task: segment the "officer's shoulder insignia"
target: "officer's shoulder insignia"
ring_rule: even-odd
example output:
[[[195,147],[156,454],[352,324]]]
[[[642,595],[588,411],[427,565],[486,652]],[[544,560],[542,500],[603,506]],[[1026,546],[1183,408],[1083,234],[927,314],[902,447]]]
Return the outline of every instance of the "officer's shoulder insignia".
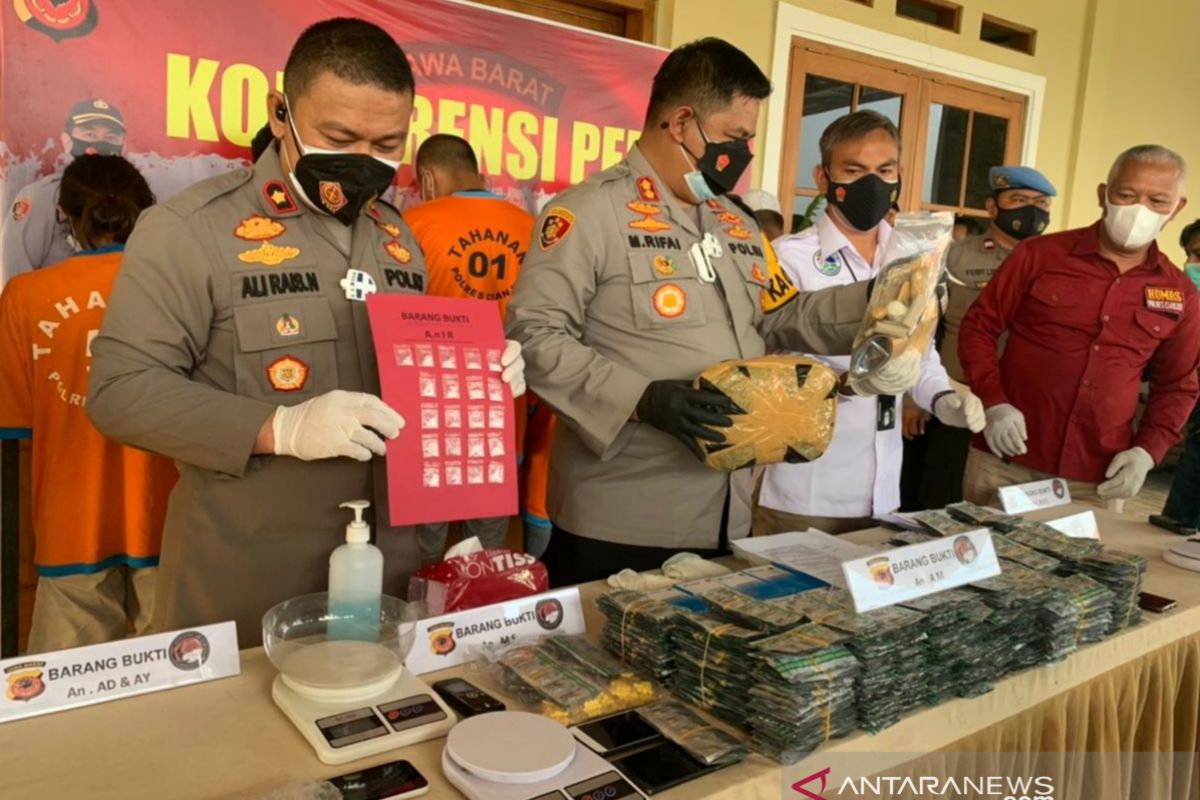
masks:
[[[21,222],[27,217],[32,207],[32,203],[28,197],[20,197],[15,200],[11,209],[12,219],[16,222]]]
[[[760,292],[760,305],[764,313],[771,313],[784,306],[798,295],[798,291],[786,273],[779,261],[774,249],[764,234],[762,237],[766,263],[766,287]]]
[[[661,202],[661,197],[653,180],[648,176],[641,176],[636,179],[636,185],[639,197],[644,201],[653,202]]]
[[[563,240],[572,228],[575,222],[575,215],[569,210],[560,206],[555,206],[548,209],[543,219],[539,239],[539,243],[542,250],[549,250]]]
[[[725,230],[726,234],[733,238],[746,241],[754,237],[753,231],[739,224],[731,226]]]
[[[396,261],[401,264],[409,264],[412,259],[412,253],[398,241],[393,240],[386,243],[384,246],[385,251]]]
[[[275,391],[282,392],[300,391],[306,383],[310,370],[309,365],[294,356],[285,355],[269,364],[266,370],[269,382]]]
[[[651,216],[647,216],[640,219],[630,221],[627,225],[631,228],[649,233],[658,233],[672,229],[672,224],[655,218]]]
[[[288,260],[294,259],[300,255],[300,249],[292,246],[282,246],[274,245],[264,240],[258,247],[238,253],[238,258],[241,262],[252,264],[261,264],[267,266],[276,266]]]
[[[297,211],[298,207],[286,185],[283,181],[276,179],[265,182],[262,188],[263,194],[269,206],[279,213],[291,213]]]
[[[282,223],[260,215],[252,215],[240,221],[234,232],[235,236],[244,240],[253,241],[260,241],[272,239],[277,237],[286,231],[286,226]]]

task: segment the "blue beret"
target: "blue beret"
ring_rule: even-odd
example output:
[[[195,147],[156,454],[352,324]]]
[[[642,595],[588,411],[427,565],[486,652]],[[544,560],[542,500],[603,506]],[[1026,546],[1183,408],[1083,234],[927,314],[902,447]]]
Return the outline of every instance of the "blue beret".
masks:
[[[1027,189],[1051,196],[1056,196],[1057,192],[1051,182],[1041,173],[1035,169],[1025,166],[998,166],[990,168],[988,177],[990,186],[994,192],[1009,189]]]

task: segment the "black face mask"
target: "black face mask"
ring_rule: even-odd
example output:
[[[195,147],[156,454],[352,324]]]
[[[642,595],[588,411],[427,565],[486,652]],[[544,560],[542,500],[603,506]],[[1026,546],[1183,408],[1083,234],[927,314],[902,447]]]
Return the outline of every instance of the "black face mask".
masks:
[[[705,143],[704,153],[696,161],[697,169],[703,178],[706,185],[713,195],[723,195],[733,190],[753,158],[748,140],[733,140],[726,142],[713,142],[709,140],[703,129],[697,120],[697,127]],[[703,193],[695,192],[698,187],[688,183],[700,201],[711,198],[698,196]]]
[[[1002,231],[1017,240],[1023,240],[1032,236],[1040,235],[1047,228],[1050,218],[1050,212],[1035,205],[1030,204],[1022,207],[1010,209],[999,209],[995,221],[996,226]]]
[[[114,144],[107,141],[88,141],[72,137],[71,155],[74,157],[80,157],[86,155],[120,155],[123,150],[123,145],[119,144]]]
[[[304,146],[292,121],[289,108],[288,118],[294,140],[301,155],[292,170],[295,180],[309,202],[315,207],[331,215],[347,226],[352,225],[364,208],[388,189],[395,176],[396,168],[366,154],[320,151]]]
[[[838,209],[850,224],[859,231],[869,231],[882,221],[898,198],[901,185],[900,180],[890,184],[874,174],[868,174],[852,182],[846,183],[838,183],[830,180],[827,198],[830,204]]]
[[[383,193],[391,185],[396,170],[366,154],[341,154],[307,153],[298,160],[293,170],[296,180],[310,203],[334,217],[347,226],[351,225],[367,205]]]

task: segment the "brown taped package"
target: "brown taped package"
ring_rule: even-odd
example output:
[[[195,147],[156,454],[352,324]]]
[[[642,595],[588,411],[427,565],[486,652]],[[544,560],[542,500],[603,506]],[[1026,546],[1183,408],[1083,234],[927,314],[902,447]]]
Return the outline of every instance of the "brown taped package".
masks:
[[[721,444],[701,442],[707,454],[706,463],[713,469],[729,472],[746,467],[783,462],[802,463],[814,460],[824,453],[832,439],[837,409],[838,376],[829,366],[810,358],[795,356],[765,356],[747,360],[724,362],[707,369],[694,382],[696,388],[717,390],[725,394],[746,413],[733,415],[734,426],[722,430],[727,442]]]

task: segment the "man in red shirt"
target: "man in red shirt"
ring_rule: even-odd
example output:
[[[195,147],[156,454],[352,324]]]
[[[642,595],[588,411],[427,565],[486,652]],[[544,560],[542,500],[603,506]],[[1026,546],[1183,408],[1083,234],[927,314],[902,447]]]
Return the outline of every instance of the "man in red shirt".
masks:
[[[1186,204],[1183,188],[1187,169],[1179,155],[1163,147],[1144,144],[1121,153],[1097,193],[1104,217],[1092,226],[1029,239],[1016,247],[963,320],[958,351],[968,383],[987,407],[988,424],[983,437],[977,437],[967,462],[963,496],[976,503],[992,502],[998,487],[1056,476],[1070,480],[1073,499],[1126,499],[1138,493],[1149,470],[1176,440],[1197,399],[1200,358],[1200,297],[1188,278],[1159,251],[1153,239]],[[1140,384],[1148,368],[1150,396],[1136,433],[1132,427]],[[1007,330],[1009,337],[1003,358],[997,356],[997,339]]]

